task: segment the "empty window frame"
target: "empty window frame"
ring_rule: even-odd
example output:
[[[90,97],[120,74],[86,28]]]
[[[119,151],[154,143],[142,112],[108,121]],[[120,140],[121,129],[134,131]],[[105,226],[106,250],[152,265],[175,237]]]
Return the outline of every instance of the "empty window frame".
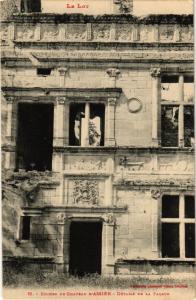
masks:
[[[105,116],[105,108],[104,104],[96,103],[91,103],[85,102],[87,103],[74,103],[70,105],[69,134],[69,145],[74,146],[91,146],[95,147],[100,146],[104,146],[104,138]]]
[[[31,217],[29,216],[22,216],[20,220],[20,239],[23,240],[29,240],[30,238],[30,231]]]
[[[193,195],[164,195],[162,198],[162,204],[161,227],[161,249],[163,258],[195,258],[195,199]]]
[[[194,108],[193,104],[194,90],[194,83],[193,76],[178,76],[163,76],[161,79],[161,143],[163,147],[194,147]]]

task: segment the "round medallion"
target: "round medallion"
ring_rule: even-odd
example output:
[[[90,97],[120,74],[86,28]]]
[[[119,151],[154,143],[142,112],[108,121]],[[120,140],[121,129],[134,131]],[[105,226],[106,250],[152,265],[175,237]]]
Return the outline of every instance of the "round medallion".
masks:
[[[139,112],[142,108],[142,103],[139,99],[135,98],[132,98],[128,100],[128,108],[130,112],[135,113]]]

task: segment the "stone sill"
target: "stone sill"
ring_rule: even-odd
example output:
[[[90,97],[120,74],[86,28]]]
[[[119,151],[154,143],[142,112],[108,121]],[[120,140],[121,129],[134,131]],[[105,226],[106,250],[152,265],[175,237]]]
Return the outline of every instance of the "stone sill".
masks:
[[[85,23],[90,23],[88,22],[97,23],[121,23],[144,24],[182,24],[186,25],[189,24],[193,24],[193,14],[185,15],[168,14],[162,15],[150,15],[142,17],[133,16],[132,14],[120,14],[112,15],[114,14],[106,15],[100,15],[96,16],[92,15],[76,14],[66,14],[44,13],[21,13],[19,14],[14,14],[11,21],[18,23],[25,23],[23,22],[35,23],[39,22],[44,23]]]

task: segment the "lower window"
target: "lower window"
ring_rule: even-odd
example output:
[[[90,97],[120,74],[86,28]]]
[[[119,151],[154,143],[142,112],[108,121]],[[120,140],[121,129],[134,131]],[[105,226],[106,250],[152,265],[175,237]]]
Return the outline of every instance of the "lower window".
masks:
[[[164,195],[162,198],[162,210],[161,227],[161,231],[162,257],[175,258],[195,258],[195,199],[193,195]]]

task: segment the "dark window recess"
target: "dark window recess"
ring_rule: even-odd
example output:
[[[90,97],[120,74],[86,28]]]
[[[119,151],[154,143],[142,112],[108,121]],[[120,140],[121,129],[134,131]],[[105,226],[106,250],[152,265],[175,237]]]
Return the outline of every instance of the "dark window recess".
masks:
[[[105,116],[105,106],[102,104],[90,104],[90,108],[89,129],[88,136],[85,136],[86,132],[85,131],[85,105],[84,103],[80,103],[78,104],[71,104],[70,107],[70,117],[69,124],[70,122],[69,131],[69,145],[76,146],[83,146],[84,140],[87,139],[88,141],[88,145],[91,146],[104,146],[104,138]]]
[[[41,12],[41,0],[21,0],[21,12],[29,13],[34,12]]]
[[[186,195],[185,198],[185,218],[195,218],[195,197],[193,196]]]
[[[51,69],[49,68],[38,68],[37,71],[37,75],[40,76],[49,76],[51,73]]]
[[[187,102],[193,102],[194,98],[194,77],[192,76],[185,76],[184,79],[184,101]]]
[[[29,240],[30,238],[30,216],[24,216],[22,217],[21,218],[21,239],[24,240]]]
[[[163,147],[177,147],[178,145],[178,116],[179,108],[178,106],[162,105],[161,108],[161,142]]]
[[[185,224],[185,256],[188,258],[194,258],[195,256],[195,224]]]
[[[20,103],[18,106],[18,119],[17,148],[16,165],[17,169],[34,170],[40,171],[51,170],[52,168],[52,158],[53,126],[53,104],[32,104]]]
[[[185,147],[189,147],[194,146],[194,106],[184,106],[184,143]]]
[[[165,218],[178,218],[179,216],[179,196],[169,195],[164,195],[162,198],[162,217]]]
[[[103,146],[104,144],[104,130],[105,124],[104,126],[105,120],[104,121],[105,111],[105,106],[102,104],[91,104],[90,107],[90,113],[89,132],[89,145],[92,146]]]
[[[175,223],[162,223],[162,257],[171,257],[176,258],[180,256],[179,241],[179,224]]]

